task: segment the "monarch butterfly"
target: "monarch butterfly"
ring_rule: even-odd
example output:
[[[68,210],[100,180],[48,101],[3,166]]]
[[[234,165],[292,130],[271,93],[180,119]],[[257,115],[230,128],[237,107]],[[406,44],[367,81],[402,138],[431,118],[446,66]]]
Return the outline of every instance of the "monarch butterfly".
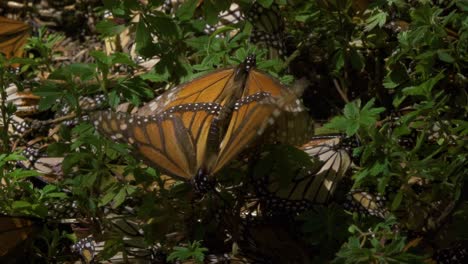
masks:
[[[280,57],[284,57],[286,54],[286,50],[284,42],[284,28],[285,28],[283,19],[280,14],[279,10],[279,6],[277,4],[273,4],[268,8],[263,7],[262,5],[257,2],[255,2],[246,13],[246,19],[253,25],[253,29],[249,40],[253,43],[262,43],[274,49]],[[277,57],[273,51],[270,57]]]
[[[23,48],[29,36],[29,32],[30,28],[29,25],[22,22],[6,18],[7,17],[0,17],[0,53],[3,53],[7,58],[16,57],[21,57],[23,53]]]
[[[35,114],[38,109],[38,104],[40,97],[32,93],[28,88],[23,91],[19,90],[16,84],[11,83],[6,90],[7,97],[6,100],[7,103],[11,103],[16,106],[15,115],[22,117]]]
[[[212,34],[217,30],[223,27],[224,26],[234,26],[239,23],[242,19],[242,14],[239,5],[235,3],[231,3],[231,4],[227,10],[223,11],[218,14],[218,21],[217,23],[213,25],[207,24],[205,27],[204,32],[208,34]]]
[[[353,190],[349,192],[346,196],[346,201],[344,204],[345,209],[358,212],[358,213],[362,213],[366,215],[371,215],[376,216],[381,218],[385,218],[389,213],[385,205],[385,197],[377,194],[370,193],[366,191],[357,189],[359,190]]]
[[[100,112],[93,115],[94,123],[99,130],[113,139],[123,139],[134,146],[137,153],[150,164],[158,167],[168,174],[186,180],[200,175],[204,180],[204,176],[213,175],[237,155],[262,136],[267,128],[275,124],[275,119],[283,113],[301,113],[304,109],[296,94],[283,86],[270,76],[255,69],[255,56],[248,56],[246,60],[235,68],[222,69],[198,78],[169,91],[140,109],[135,115],[107,112]],[[289,124],[292,128],[297,123],[309,122],[301,115],[297,115],[297,119],[291,119]],[[304,131],[298,134],[306,135],[309,131]],[[311,126],[305,128],[310,131]]]
[[[145,240],[143,231],[140,223],[131,219],[129,215],[112,215],[107,219],[110,220],[110,225],[104,226],[104,232],[98,235],[101,239],[106,237],[119,238],[119,252],[113,252],[116,254],[112,256],[107,255],[107,261],[119,263],[126,259],[132,263],[159,263],[164,261],[161,259],[162,251],[160,245],[149,245]],[[104,241],[97,240],[97,236],[91,234],[79,240],[72,246],[72,250],[80,254],[81,257],[88,263],[95,261],[95,257],[104,251],[109,250],[106,246]],[[114,244],[113,247],[118,246]]]
[[[79,254],[85,262],[86,263],[91,263],[93,260],[96,254],[96,243],[93,238],[92,236],[84,238],[83,238],[79,240],[74,244],[71,246],[72,251],[79,253]]]
[[[276,154],[274,150],[263,159],[257,163],[256,168],[252,174],[252,180],[257,194],[265,204],[268,212],[273,213],[298,213],[307,210],[314,204],[322,204],[327,202],[332,198],[338,184],[346,174],[352,163],[351,157],[348,152],[348,140],[344,136],[332,134],[333,135],[321,135],[313,137],[310,141],[296,149],[292,147],[288,149],[280,148],[280,154]],[[294,171],[288,172],[271,166],[272,163],[281,166],[280,162],[293,162],[285,166],[297,169]],[[285,160],[285,153],[288,153],[294,158]],[[312,164],[306,164],[305,159],[309,160],[313,160]]]
[[[5,260],[12,258],[16,258],[17,256],[21,256],[21,251],[25,250],[28,240],[32,235],[35,231],[36,227],[34,221],[30,219],[21,217],[16,217],[4,215],[0,215],[0,259]]]

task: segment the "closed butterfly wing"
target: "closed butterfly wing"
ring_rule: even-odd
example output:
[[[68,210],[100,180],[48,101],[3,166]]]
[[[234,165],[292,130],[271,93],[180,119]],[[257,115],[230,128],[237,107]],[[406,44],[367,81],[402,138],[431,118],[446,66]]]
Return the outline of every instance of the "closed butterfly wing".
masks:
[[[266,204],[267,213],[294,213],[301,212],[310,208],[314,204],[322,204],[328,202],[335,192],[337,185],[346,174],[351,164],[351,160],[349,155],[345,149],[340,145],[341,137],[336,135],[332,136],[317,136],[299,148],[286,150],[279,149],[283,155],[273,154],[265,157],[266,160],[258,164],[260,170],[256,170],[253,176],[253,182],[258,195]],[[286,166],[296,169],[288,175],[280,168],[275,168],[276,164],[281,164],[287,162]],[[304,161],[304,158],[313,160],[309,165]],[[265,166],[265,163],[275,165],[271,167]],[[285,157],[286,153],[290,157],[288,161]],[[301,150],[304,152],[295,153]]]
[[[342,148],[340,145],[341,137],[324,138],[319,136],[317,138],[302,146],[301,149],[305,151],[310,157],[317,157],[323,165],[317,173],[316,171],[312,184],[307,192],[309,199],[313,198],[312,200],[318,203],[324,203],[328,201],[334,193],[338,184],[345,175],[351,165],[351,158],[346,149]]]
[[[10,19],[4,17],[0,17],[0,53],[3,53],[7,58],[16,57],[21,57],[23,52],[23,48],[29,36],[29,25],[22,22]]]
[[[286,50],[284,42],[284,21],[280,14],[279,6],[277,4],[273,4],[268,8],[266,8],[257,2],[255,2],[246,13],[246,20],[250,22],[253,27],[252,32],[250,37],[250,41],[255,44],[260,43],[270,48],[270,57],[274,58],[279,56],[283,58],[286,54]]]
[[[348,210],[364,214],[365,215],[371,215],[376,216],[381,218],[385,218],[389,213],[387,208],[385,204],[385,197],[378,194],[372,193],[362,190],[353,190],[349,192],[346,196],[347,201],[344,203],[344,207]]]

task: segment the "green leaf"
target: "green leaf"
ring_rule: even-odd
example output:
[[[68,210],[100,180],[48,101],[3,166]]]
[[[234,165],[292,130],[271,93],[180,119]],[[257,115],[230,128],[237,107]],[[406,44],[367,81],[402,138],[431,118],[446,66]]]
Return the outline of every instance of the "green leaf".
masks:
[[[147,20],[150,22],[149,27],[153,29],[154,29],[155,33],[156,31],[160,37],[166,39],[179,39],[180,35],[180,30],[176,23],[175,22],[171,17],[163,15],[158,15],[156,16],[147,16]]]
[[[0,157],[0,161],[15,161],[26,160],[26,158],[22,155],[14,153],[6,155],[1,155]]]
[[[132,195],[134,193],[138,190],[138,187],[130,185],[129,186],[125,186],[127,187],[125,188],[128,195]]]
[[[198,263],[202,263],[204,259],[204,252],[208,251],[208,249],[203,247],[201,247],[201,243],[198,241],[194,241],[193,243],[189,243],[187,247],[174,247],[174,252],[171,253],[167,258],[168,261],[172,261],[177,259],[180,260],[186,260],[192,258],[198,262]]]
[[[116,24],[116,23],[110,20],[109,20],[106,19],[101,21],[96,24],[96,30],[105,37],[108,37],[117,35],[124,31],[126,27],[123,25]]]
[[[51,193],[47,193],[47,197],[54,198],[59,198],[64,199],[68,197],[69,196],[65,193],[61,192],[55,192]]]
[[[70,173],[73,167],[81,162],[88,161],[92,159],[92,156],[88,153],[69,153],[64,159],[62,163],[62,168],[65,174],[66,173]]]
[[[63,154],[69,151],[69,145],[65,143],[61,143],[57,142],[55,143],[51,143],[47,148],[47,152],[48,156],[53,157],[58,157],[63,156]]]
[[[35,94],[42,97],[52,97],[56,98],[62,95],[64,91],[64,90],[59,88],[56,83],[50,81],[46,81],[43,85],[37,88],[34,93]]]
[[[385,110],[384,108],[374,108],[372,107],[374,103],[375,99],[371,99],[361,110],[359,110],[361,103],[359,99],[345,105],[344,112],[344,117],[341,116],[335,117],[327,124],[325,124],[324,128],[335,129],[339,131],[344,132],[349,136],[353,135],[362,127],[367,128],[373,126],[377,121],[379,114]]]
[[[147,81],[158,82],[164,82],[168,80],[169,76],[169,75],[166,71],[165,74],[159,74],[151,72],[147,72],[149,73],[145,73],[141,75],[140,74],[140,78]]]
[[[380,10],[378,10],[378,12],[374,15],[370,17],[367,19],[366,20],[367,25],[365,27],[365,31],[370,31],[376,27],[378,26],[381,28],[385,25],[387,16],[387,13]]]
[[[118,95],[116,90],[114,90],[110,92],[108,96],[109,104],[111,107],[115,108],[120,103],[120,99],[119,95]]]
[[[349,119],[357,119],[359,116],[359,108],[361,104],[360,100],[359,99],[351,103],[349,103],[345,105],[343,113],[346,118]]]
[[[114,198],[113,201],[112,208],[116,208],[120,206],[125,200],[127,196],[127,193],[125,188],[121,188],[117,194]]]
[[[338,49],[333,56],[332,61],[333,61],[335,66],[334,65],[334,70],[338,72],[344,67],[345,59],[344,53],[342,49]]]
[[[433,88],[439,81],[445,77],[445,76],[441,71],[440,73],[436,75],[436,76],[429,79],[417,86],[412,86],[404,88],[402,91],[404,95],[421,96],[425,96],[423,97],[430,98],[431,96],[431,92]]]
[[[137,53],[140,54],[144,55],[145,54],[145,50],[149,48],[151,46],[152,42],[150,32],[143,20],[141,20],[137,23],[136,27],[135,40],[136,46],[135,48]]]
[[[455,62],[455,60],[450,54],[447,50],[437,50],[438,58],[442,61],[449,63],[451,63]]]
[[[94,50],[90,52],[90,55],[94,58],[99,62],[105,65],[109,66],[112,64],[112,60],[111,56],[108,55],[102,51],[98,50]]]
[[[66,66],[70,72],[74,75],[78,77],[83,81],[91,80],[95,75],[96,71],[96,68],[94,64],[84,63],[76,63]]]
[[[112,54],[112,63],[115,64],[122,64],[131,66],[135,67],[137,66],[135,62],[130,58],[129,54],[119,52],[115,52],[117,53]]]
[[[273,4],[273,0],[258,0],[257,2],[261,4],[263,7],[268,8]]]
[[[38,110],[40,111],[44,111],[49,109],[53,107],[56,103],[57,99],[61,98],[59,97],[61,96],[49,96],[47,97],[43,97],[39,102]]]
[[[104,206],[106,205],[115,198],[117,194],[117,190],[116,188],[112,188],[108,190],[107,191],[104,196],[100,199],[98,206]]]
[[[19,201],[14,201],[12,204],[12,208],[16,209],[29,208],[30,208],[32,204],[26,201],[22,201],[23,200]]]
[[[330,129],[335,129],[339,131],[346,131],[348,127],[352,125],[354,122],[342,116],[338,116],[333,118],[332,118],[329,123],[325,124],[324,127]]]
[[[188,46],[193,48],[197,50],[201,50],[205,49],[210,39],[210,37],[208,36],[199,36],[201,37],[197,37],[186,39],[185,42]]]
[[[40,175],[37,171],[29,170],[16,169],[10,173],[10,176],[16,179],[17,180],[33,176],[38,176]]]
[[[203,9],[204,17],[206,21],[207,24],[211,25],[215,25],[218,21],[218,15],[220,11],[215,5],[216,4],[212,1],[204,1],[202,8]]]
[[[403,199],[403,193],[400,189],[397,194],[393,200],[391,207],[392,211],[398,209]]]
[[[358,71],[362,71],[365,66],[365,59],[364,57],[359,51],[355,49],[351,49],[350,54],[350,60],[352,68]]]
[[[385,77],[383,81],[383,84],[385,88],[392,89],[397,87],[405,81],[409,79],[406,72],[404,68],[402,67],[397,67],[397,68],[390,71],[389,72]]]
[[[199,2],[199,0],[186,0],[188,1],[184,1],[182,5],[178,8],[176,12],[176,16],[182,21],[186,21],[191,19],[192,18],[195,11]]]

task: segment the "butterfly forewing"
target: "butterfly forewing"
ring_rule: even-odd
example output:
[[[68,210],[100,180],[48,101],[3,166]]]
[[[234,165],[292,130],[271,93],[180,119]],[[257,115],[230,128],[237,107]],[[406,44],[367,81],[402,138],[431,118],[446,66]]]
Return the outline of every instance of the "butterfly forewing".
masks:
[[[211,102],[223,105],[229,100],[229,93],[233,92],[232,84],[234,81],[235,70],[232,68],[219,70],[195,79],[170,90],[147,104],[136,113],[139,115],[153,115],[158,114],[176,106],[191,103],[207,103]]]

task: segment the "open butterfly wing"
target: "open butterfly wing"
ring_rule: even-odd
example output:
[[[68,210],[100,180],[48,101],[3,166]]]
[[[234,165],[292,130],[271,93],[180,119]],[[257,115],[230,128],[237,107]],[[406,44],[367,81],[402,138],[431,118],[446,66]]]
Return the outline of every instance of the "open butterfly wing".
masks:
[[[269,120],[270,123],[268,131],[264,134],[268,134],[267,142],[282,143],[282,144],[299,145],[304,144],[313,132],[313,122],[299,98],[308,83],[302,80],[297,81],[291,88],[286,87],[282,85],[275,79],[268,75],[257,70],[252,70],[246,91],[250,94],[261,92],[267,92],[271,94],[272,98],[275,98],[277,107],[274,118]]]
[[[193,177],[201,166],[205,153],[209,127],[213,119],[219,108],[216,104],[210,103],[204,104],[186,104],[173,107],[159,115],[143,116],[137,116],[121,113],[100,113],[97,117],[93,117],[95,124],[100,131],[114,139],[122,139],[126,142],[134,146],[136,153],[147,161],[171,175],[185,179],[189,179]]]
[[[159,97],[149,102],[144,106],[138,110],[137,114],[143,116],[159,114],[175,106],[192,103],[206,103],[211,102],[223,105],[229,101],[229,97],[232,92],[235,92],[235,88],[242,88],[233,86],[235,72],[234,68],[225,69],[219,70],[197,78],[189,82],[178,86],[165,93]]]
[[[10,19],[4,17],[0,17],[0,53],[5,54],[6,58],[17,57],[21,57],[23,52],[23,48],[29,36],[29,25],[22,22]]]
[[[224,137],[220,145],[220,152],[215,167],[211,169],[211,173],[215,173],[241,152],[252,145],[254,141],[262,137],[266,129],[274,124],[276,119],[284,112],[300,112],[305,109],[297,98],[295,94],[283,86],[271,77],[259,71],[253,70],[250,73],[246,83],[242,99],[238,100],[233,111],[229,125]]]
[[[246,97],[244,101],[238,102],[238,107],[233,112],[229,126],[220,145],[220,150],[215,167],[207,169],[212,173],[215,173],[241,152],[250,146],[251,143],[262,135],[266,120],[271,116],[276,107],[273,103],[258,103],[258,101],[266,99],[264,93],[252,96]],[[253,103],[255,100],[257,103]],[[253,102],[248,102],[252,100]]]
[[[228,116],[236,101],[240,99],[243,93],[247,77],[252,68],[255,66],[256,60],[254,55],[249,55],[244,62],[233,68],[228,68],[215,71],[197,78],[187,83],[178,86],[165,93],[147,104],[136,113],[142,116],[159,114],[173,107],[186,104],[203,103],[214,103],[219,105],[224,108],[219,114]]]
[[[186,179],[194,176],[202,170],[204,174],[212,175],[261,136],[282,112],[302,112],[304,108],[294,93],[281,85],[278,81],[263,73],[252,68],[255,64],[255,56],[249,56],[245,61],[235,68],[220,70],[196,79],[171,91],[166,93],[146,106],[132,118],[128,117],[118,121],[113,121],[113,117],[101,118],[107,122],[97,122],[104,132],[111,135],[123,137],[121,130],[125,130],[125,136],[130,144],[136,145],[136,150],[147,160],[169,173]]]

